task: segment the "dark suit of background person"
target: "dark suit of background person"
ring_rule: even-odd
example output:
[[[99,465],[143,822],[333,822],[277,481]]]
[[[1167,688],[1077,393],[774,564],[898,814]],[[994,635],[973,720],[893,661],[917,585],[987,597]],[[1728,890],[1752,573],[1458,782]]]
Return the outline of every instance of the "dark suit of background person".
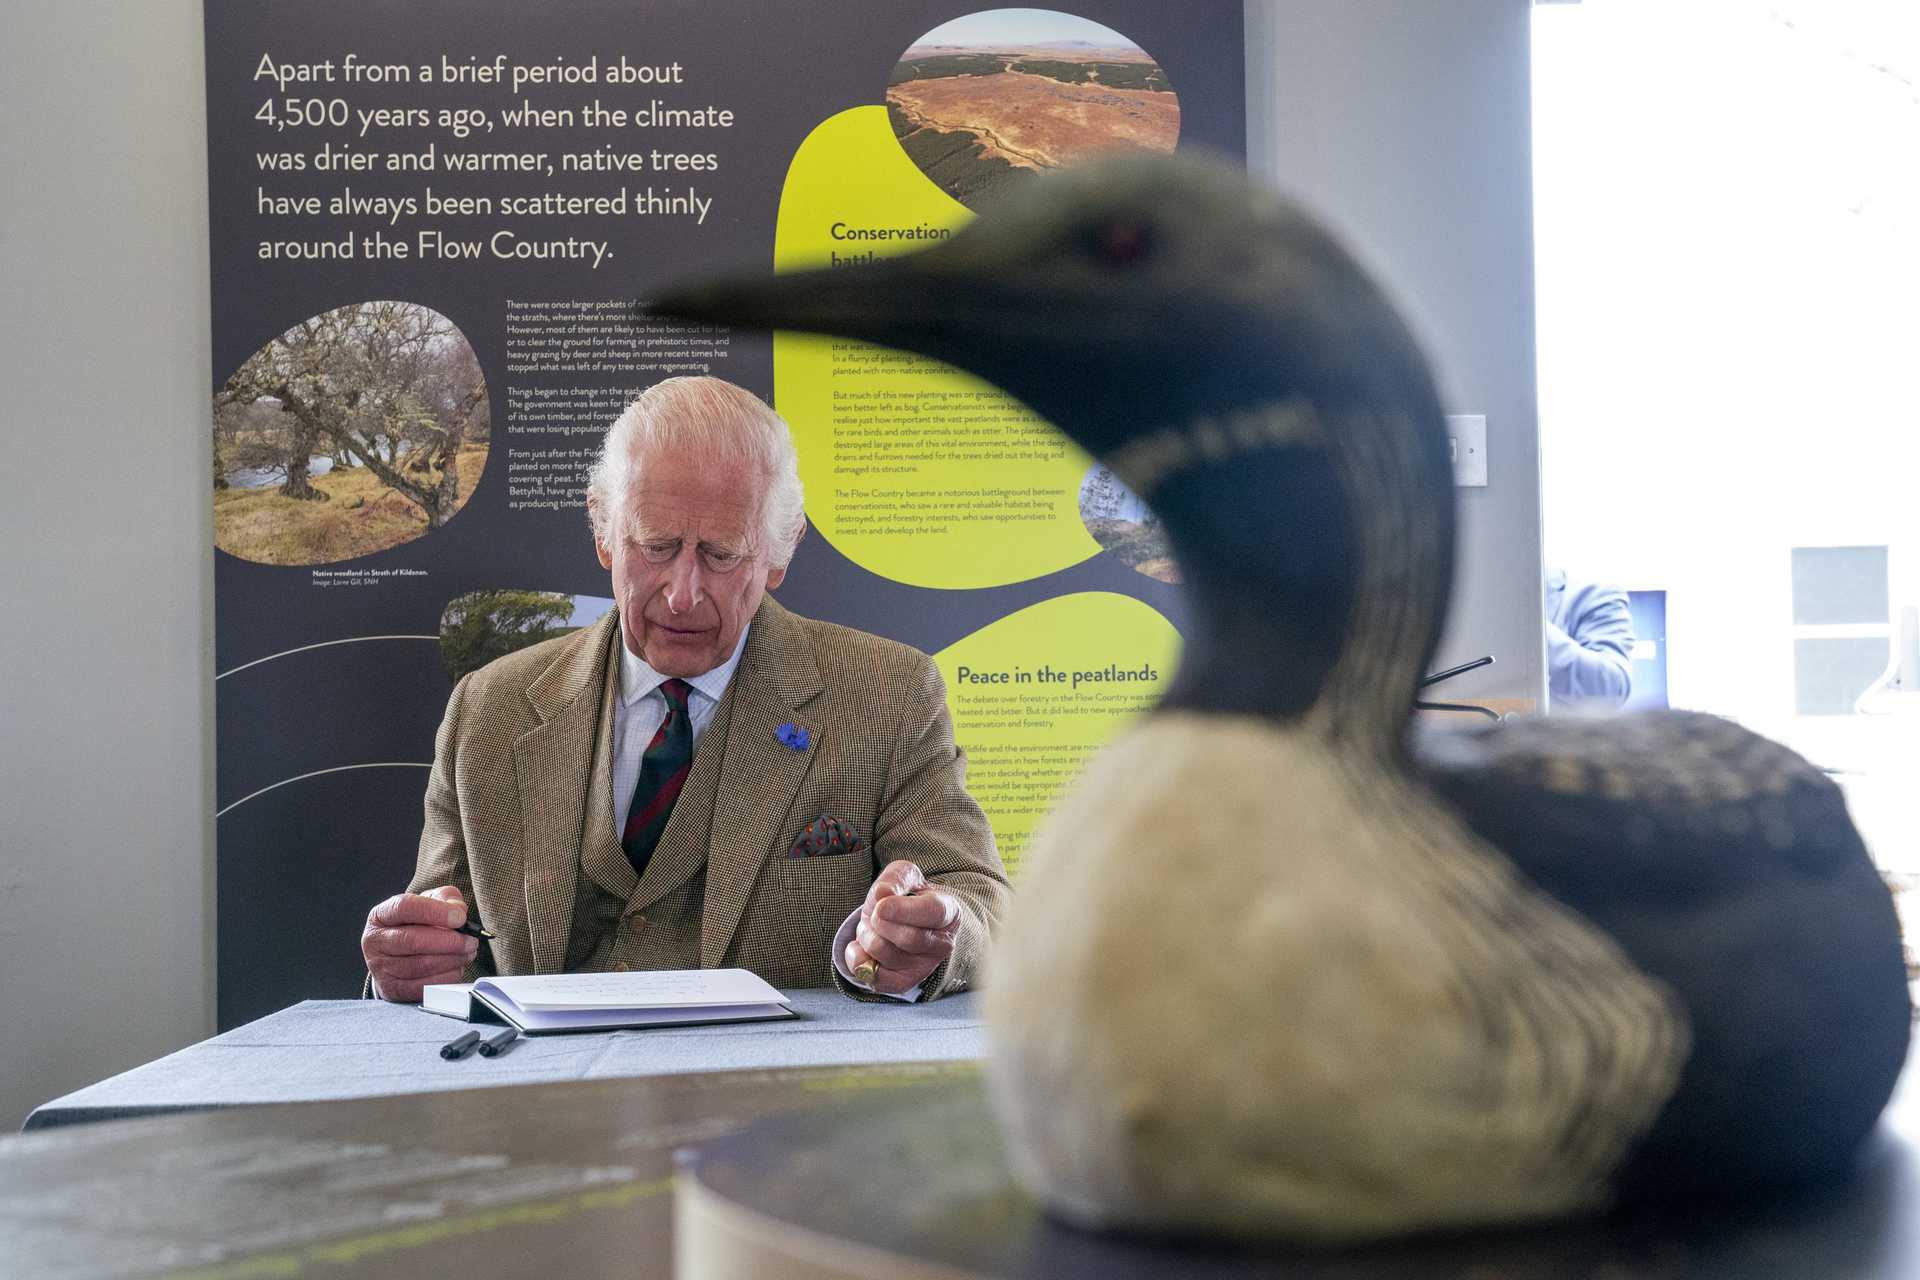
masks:
[[[417,981],[469,980],[477,974],[744,966],[781,988],[839,985],[850,994],[937,996],[972,984],[1009,890],[986,818],[968,793],[940,678],[930,658],[904,645],[790,613],[761,592],[778,585],[803,525],[794,470],[790,517],[771,516],[778,482],[680,444],[650,445],[626,420],[705,415],[724,434],[742,417],[777,435],[792,467],[785,426],[750,394],[714,379],[682,378],[651,388],[610,431],[607,451],[633,460],[595,505],[595,549],[612,574],[616,609],[596,625],[501,658],[460,681],[438,734],[415,873],[408,890],[372,912],[362,946],[383,995],[417,999]],[[612,766],[622,664],[638,658],[654,680],[720,671],[737,651],[739,664],[695,742],[692,764],[658,844],[637,874],[615,828]],[[810,822],[837,818],[861,838],[855,851],[788,857]],[[464,915],[452,903],[466,903],[495,937],[480,947],[444,927]],[[848,980],[869,957],[883,966],[866,987]],[[791,520],[791,534],[752,533]]]
[[[1617,587],[1587,583],[1570,584],[1564,570],[1549,570],[1545,582],[1545,603],[1550,705],[1577,703],[1614,706],[1624,703],[1631,693],[1630,665],[1634,634],[1627,593]]]

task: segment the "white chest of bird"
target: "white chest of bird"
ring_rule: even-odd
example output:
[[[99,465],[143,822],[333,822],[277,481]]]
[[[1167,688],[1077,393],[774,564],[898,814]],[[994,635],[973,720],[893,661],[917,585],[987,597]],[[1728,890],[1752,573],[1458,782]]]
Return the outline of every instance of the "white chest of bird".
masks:
[[[1165,714],[1151,718],[1103,752],[1036,835],[988,987],[993,1094],[1021,1177],[1057,1210],[1090,1225],[1161,1226],[1339,1241],[1441,1226],[1536,1218],[1598,1207],[1608,1175],[1670,1094],[1688,1046],[1683,1019],[1664,987],[1635,970],[1610,939],[1534,888],[1427,793],[1308,734],[1252,718]]]

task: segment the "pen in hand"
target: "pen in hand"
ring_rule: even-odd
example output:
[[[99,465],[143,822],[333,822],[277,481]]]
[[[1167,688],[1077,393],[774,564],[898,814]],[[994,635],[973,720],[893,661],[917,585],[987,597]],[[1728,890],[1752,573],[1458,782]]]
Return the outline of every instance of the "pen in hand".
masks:
[[[465,922],[453,930],[461,934],[485,940],[491,940],[496,936],[482,925],[470,914]]]
[[[871,989],[880,967],[877,960],[869,952],[867,959],[851,968],[851,975],[855,982],[864,987]],[[900,897],[911,898],[925,891],[929,887],[923,883],[910,888],[891,892],[879,900],[884,901],[886,897]],[[878,905],[878,901],[872,901],[863,906],[860,913],[863,920],[868,919],[870,910]]]

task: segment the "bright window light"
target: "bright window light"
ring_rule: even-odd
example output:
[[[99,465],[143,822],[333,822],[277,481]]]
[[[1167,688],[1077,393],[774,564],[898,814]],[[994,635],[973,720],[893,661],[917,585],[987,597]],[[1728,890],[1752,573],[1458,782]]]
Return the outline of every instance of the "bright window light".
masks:
[[[1910,0],[1587,0],[1533,10],[1534,154],[1543,507],[1547,559],[1578,576],[1666,594],[1667,692],[1672,705],[1727,715],[1833,768],[1882,866],[1920,874],[1920,829],[1912,780],[1920,775],[1920,699],[1876,698],[1870,715],[1850,710],[1876,665],[1867,648],[1895,645],[1902,607],[1920,603],[1920,4]],[[1885,586],[1827,583],[1844,621],[1806,621],[1819,574],[1868,574],[1883,563]]]

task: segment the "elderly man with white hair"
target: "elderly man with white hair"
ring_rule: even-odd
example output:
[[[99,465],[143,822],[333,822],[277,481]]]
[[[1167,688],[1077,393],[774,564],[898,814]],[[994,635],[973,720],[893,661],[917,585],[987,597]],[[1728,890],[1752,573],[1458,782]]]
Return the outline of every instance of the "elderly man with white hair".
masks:
[[[931,659],[904,645],[788,612],[765,593],[780,584],[805,525],[796,455],[785,423],[755,395],[714,377],[681,377],[650,387],[610,427],[587,491],[596,555],[611,575],[615,608],[598,624],[498,659],[458,683],[439,731],[415,873],[407,891],[373,908],[361,940],[374,991],[388,1000],[417,1001],[424,984],[472,980],[476,975],[743,966],[780,988],[836,985],[859,998],[931,998],[971,984],[1010,891],[986,818],[964,787],[965,761],[954,740],[942,683]],[[494,937],[483,943],[456,929],[476,915]]]

